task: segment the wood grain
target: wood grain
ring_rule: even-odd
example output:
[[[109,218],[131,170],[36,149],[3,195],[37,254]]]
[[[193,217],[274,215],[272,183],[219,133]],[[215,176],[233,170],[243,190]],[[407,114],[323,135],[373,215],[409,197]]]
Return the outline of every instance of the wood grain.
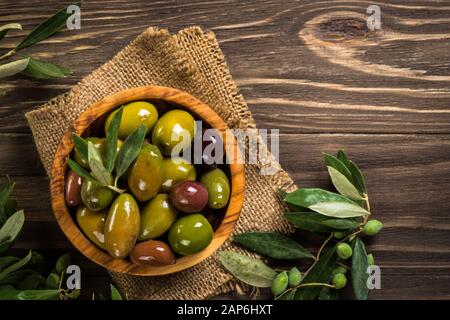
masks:
[[[342,146],[363,169],[376,215],[385,223],[386,229],[370,246],[382,268],[382,289],[371,294],[374,299],[450,299],[450,243],[449,234],[450,128],[449,90],[450,64],[450,1],[315,1],[311,0],[183,1],[88,1],[83,2],[81,31],[64,31],[26,52],[71,67],[75,73],[67,79],[45,82],[33,81],[22,77],[12,78],[1,84],[9,93],[0,100],[0,175],[10,174],[17,182],[16,194],[26,210],[29,220],[23,241],[16,245],[24,249],[30,246],[68,250],[72,247],[53,221],[47,190],[48,183],[38,159],[23,113],[63,92],[112,56],[149,25],[168,27],[172,32],[191,25],[198,25],[214,31],[226,56],[232,72],[260,127],[281,129],[280,160],[300,186],[329,187],[320,152],[333,152]],[[12,48],[19,38],[45,17],[71,1],[1,0],[0,6],[1,23],[21,21],[25,31],[13,32],[0,44],[1,48]],[[370,31],[365,27],[366,9],[372,3],[381,7],[382,31]]]

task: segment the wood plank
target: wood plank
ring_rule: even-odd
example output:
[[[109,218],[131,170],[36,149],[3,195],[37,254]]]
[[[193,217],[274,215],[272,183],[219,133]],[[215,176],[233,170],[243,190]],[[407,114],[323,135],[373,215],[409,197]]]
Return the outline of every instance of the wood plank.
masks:
[[[22,114],[67,89],[117,52],[151,23],[175,31],[189,25],[200,25],[215,32],[228,59],[232,72],[260,123],[282,128],[290,132],[431,133],[449,133],[450,114],[447,107],[450,94],[448,83],[450,79],[449,56],[449,31],[448,6],[438,2],[414,1],[378,2],[382,11],[383,31],[370,32],[365,25],[367,1],[337,1],[333,2],[256,0],[250,1],[192,1],[159,2],[135,1],[131,4],[123,0],[108,3],[96,1],[84,2],[82,10],[82,31],[65,31],[32,48],[28,51],[42,58],[67,65],[76,71],[69,79],[45,82],[31,81],[21,77],[8,80],[6,87],[9,93],[3,100],[0,116],[0,132],[29,132]],[[5,22],[21,20],[24,24],[24,31],[12,34],[1,46],[11,48],[15,42],[44,17],[62,6],[61,1],[42,1],[39,11],[29,11],[26,1],[0,6],[0,12]],[[54,50],[45,50],[49,44]]]

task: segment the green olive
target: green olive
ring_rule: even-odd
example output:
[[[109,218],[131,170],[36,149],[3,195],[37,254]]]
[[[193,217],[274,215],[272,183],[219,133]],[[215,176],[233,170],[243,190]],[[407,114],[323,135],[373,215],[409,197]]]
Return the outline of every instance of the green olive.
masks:
[[[96,245],[101,249],[105,249],[104,231],[104,227],[107,215],[107,211],[96,212],[92,211],[87,208],[83,206],[78,206],[76,214],[76,220],[80,228],[87,237]]]
[[[171,155],[176,145],[179,149],[177,154],[186,149],[191,143],[194,138],[195,132],[195,120],[188,112],[181,110],[171,110],[162,116],[155,125],[152,132],[152,143],[158,147],[164,155]]]
[[[220,169],[216,168],[202,175],[199,181],[204,184],[208,192],[208,206],[214,209],[218,209],[222,208],[226,206],[229,200],[230,196],[230,184],[228,179],[224,172]]]
[[[364,225],[363,230],[366,235],[370,235],[371,236],[375,235],[380,232],[383,227],[383,224],[379,220],[373,219],[371,220],[370,220]]]
[[[341,243],[337,245],[336,251],[337,253],[340,258],[345,260],[351,257],[353,252],[351,247],[349,244],[345,243]]]
[[[171,158],[164,158],[163,163],[163,180],[161,187],[161,191],[167,191],[174,185],[178,182],[186,180],[195,181],[196,177],[196,171],[194,166],[184,159],[180,157],[175,157]]]
[[[124,139],[140,126],[143,123],[147,128],[147,132],[151,131],[158,119],[158,112],[155,106],[149,102],[141,101],[136,101],[126,104],[123,108],[122,119],[119,127],[118,134],[119,138]],[[116,110],[109,115],[105,123],[105,132],[107,132],[111,122],[114,115],[118,110]]]
[[[169,234],[169,242],[173,250],[177,253],[183,255],[188,255],[198,253],[207,247],[213,239],[213,229],[205,217],[200,214],[190,214],[192,215],[183,216],[174,223],[170,229]]]
[[[284,292],[287,288],[289,283],[288,272],[284,271],[278,274],[277,274],[273,280],[271,290],[274,296],[277,296]]]
[[[103,210],[108,207],[113,200],[114,196],[114,191],[102,185],[97,182],[89,181],[91,180],[84,179],[81,189],[81,198],[84,205],[89,209],[93,211],[99,211]]]
[[[163,158],[160,151],[156,146],[146,143],[145,143],[142,148],[139,155],[132,165],[128,175],[128,185],[132,193],[138,201],[147,201],[156,195],[161,187],[163,176]]]
[[[347,282],[347,279],[345,275],[341,273],[335,274],[332,280],[332,284],[333,284],[335,289],[341,289],[346,286]]]
[[[139,241],[154,239],[160,236],[168,230],[172,225],[176,219],[177,215],[177,211],[170,202],[168,194],[158,194],[148,202],[144,207],[142,211],[141,223],[139,237]]]
[[[109,210],[104,229],[105,241],[105,246],[108,252],[112,257],[121,259],[126,257],[133,248],[139,235],[140,223],[140,213],[138,204],[131,194],[123,193],[116,198]]]
[[[84,139],[88,142],[92,142],[99,152],[102,154],[102,153],[104,149],[104,139],[103,139],[96,137],[88,137]],[[89,159],[82,158],[79,152],[74,148],[73,151],[73,158],[76,162],[82,166],[87,169],[89,169],[89,166],[87,160]]]

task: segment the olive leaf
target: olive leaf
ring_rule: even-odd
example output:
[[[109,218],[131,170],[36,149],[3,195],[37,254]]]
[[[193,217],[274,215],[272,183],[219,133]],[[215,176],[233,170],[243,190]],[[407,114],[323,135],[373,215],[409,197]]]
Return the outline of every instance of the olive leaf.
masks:
[[[352,181],[352,177],[351,173],[344,163],[336,157],[333,156],[328,154],[324,153],[324,159],[327,166],[327,167],[331,167],[335,169],[345,176],[351,183]]]
[[[33,250],[32,255],[27,265],[26,264],[26,268],[33,270],[41,274],[44,273],[46,265],[44,257],[39,253]]]
[[[46,288],[51,289],[58,289],[60,284],[61,278],[60,274],[54,273],[53,272],[49,274],[46,280]]]
[[[290,193],[284,198],[285,202],[298,206],[305,207],[327,216],[338,218],[345,218],[369,215],[369,212],[348,198],[338,194],[321,189],[315,188],[307,189],[309,188],[302,188]]]
[[[25,219],[23,210],[20,210],[15,213],[10,217],[8,219],[2,227],[1,226],[0,233],[0,242],[2,245],[5,241],[12,242],[16,239],[22,229],[24,222]]]
[[[1,271],[15,263],[19,261],[20,259],[16,257],[8,256],[6,257],[0,257],[0,271]]]
[[[38,288],[41,283],[45,280],[44,277],[39,274],[35,273],[30,275],[21,281],[16,285],[17,289],[22,290],[34,290]]]
[[[11,199],[11,198],[7,200],[6,203],[3,208],[4,212],[4,213],[8,219],[14,212],[15,214],[17,207],[17,202],[15,199]]]
[[[114,115],[112,119],[108,129],[106,133],[105,152],[105,167],[108,172],[112,173],[116,159],[117,153],[117,148],[118,132],[122,116],[123,108],[120,108]]]
[[[59,298],[60,290],[56,289],[51,290],[0,290],[0,300],[58,300]]]
[[[124,300],[122,296],[116,287],[111,284],[110,286],[111,292],[111,300]]]
[[[67,267],[70,265],[71,259],[70,254],[66,254],[60,257],[59,257],[56,263],[55,268],[56,273],[60,274],[66,271]]]
[[[41,41],[54,34],[65,25],[67,20],[72,14],[67,12],[67,8],[64,8],[38,25],[31,33],[16,46],[15,51],[18,51]],[[75,5],[81,6],[81,2],[79,2]]]
[[[106,169],[103,164],[101,155],[98,150],[90,140],[88,143],[88,161],[92,176],[96,178],[102,185],[107,186],[111,184],[112,177],[110,173]]]
[[[278,300],[294,300],[297,289],[293,289],[293,290],[288,291],[284,293],[280,296],[279,296]]]
[[[348,218],[346,219],[332,218],[313,212],[289,212],[284,215],[285,218],[296,227],[300,229],[312,232],[318,232],[323,233],[332,232],[338,230],[345,230],[358,228],[359,224],[355,219]]]
[[[305,276],[301,284],[314,283],[326,283],[329,281],[329,277],[333,270],[335,265],[336,259],[336,245],[328,249],[313,266]],[[297,289],[295,296],[295,300],[312,300],[316,298],[320,292],[323,286],[306,286]]]
[[[0,254],[1,254],[7,250],[8,250],[9,247],[11,243],[12,242],[8,239],[9,240],[0,241]]]
[[[367,194],[367,192],[363,176],[360,170],[353,161],[349,160],[344,151],[343,150],[339,150],[337,154],[337,158],[343,163],[350,172],[352,177],[352,180],[351,180],[353,184],[358,190],[362,195]]]
[[[21,269],[8,273],[10,274],[6,275],[4,279],[0,280],[0,285],[16,285],[20,282],[22,281],[29,276],[36,273],[35,271],[28,269]]]
[[[83,161],[88,162],[88,145],[87,141],[78,135],[72,132],[71,137],[74,144],[74,147],[80,156]]]
[[[0,78],[3,78],[14,75],[23,71],[27,66],[29,62],[30,58],[25,58],[18,60],[0,65]]]
[[[364,179],[362,173],[355,163],[354,162],[350,160],[348,166],[348,167],[352,174],[354,182],[355,185],[362,194],[367,194],[367,192]]]
[[[9,266],[0,272],[0,281],[4,279],[8,274],[21,268],[27,264],[31,257],[31,251],[30,251],[27,256],[13,264]]]
[[[351,280],[355,297],[359,300],[366,300],[368,297],[369,290],[367,286],[367,282],[368,276],[367,270],[369,265],[367,255],[364,244],[360,238],[356,237],[354,241],[353,250],[351,272]]]
[[[7,204],[10,196],[14,188],[14,186],[15,184],[10,181],[9,177],[7,177],[6,181],[3,182],[0,186],[0,207],[5,207]],[[12,209],[10,208],[9,207],[7,211],[9,211]],[[15,204],[10,204],[10,206],[13,205]]]
[[[139,155],[146,133],[147,129],[145,125],[142,124],[128,136],[124,142],[117,156],[116,164],[115,168],[116,178],[115,185],[117,184],[117,180],[126,172],[128,168],[137,157]]]
[[[57,64],[53,64],[48,62],[41,61],[30,57],[29,63],[26,67],[21,73],[29,77],[37,79],[49,79],[62,78],[66,77],[72,73],[71,70],[63,66]]]
[[[233,240],[243,246],[257,253],[276,259],[290,259],[313,258],[315,257],[306,249],[295,241],[279,233],[263,232],[251,232],[247,233],[242,233],[234,236]]]
[[[81,166],[76,162],[69,158],[67,158],[67,163],[71,169],[81,177],[85,179],[93,182],[97,182],[97,180],[93,177]]]
[[[226,269],[238,279],[247,284],[257,287],[271,287],[274,279],[277,273],[271,268],[258,259],[249,257],[232,251],[222,251],[218,253],[218,255],[220,261],[224,267]]]
[[[334,168],[330,166],[327,167],[331,179],[337,191],[341,194],[351,199],[356,200],[364,200],[364,198],[359,192],[353,184],[349,181],[347,177],[340,172]]]
[[[79,289],[74,289],[72,290],[64,290],[61,292],[65,298],[74,299],[78,298],[81,292],[81,290]]]
[[[22,28],[21,24],[17,23],[11,23],[1,26],[0,27],[0,40],[4,38],[9,30],[15,29],[20,30],[22,30]]]

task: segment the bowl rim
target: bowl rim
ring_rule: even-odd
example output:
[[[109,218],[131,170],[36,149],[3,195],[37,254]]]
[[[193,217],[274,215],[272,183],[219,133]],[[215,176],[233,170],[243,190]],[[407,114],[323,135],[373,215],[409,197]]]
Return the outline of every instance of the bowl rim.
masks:
[[[213,254],[229,238],[240,215],[244,200],[245,184],[244,164],[237,158],[241,157],[235,137],[231,141],[223,139],[225,149],[231,145],[237,150],[232,156],[234,161],[228,164],[231,178],[231,193],[228,207],[221,223],[214,233],[213,240],[205,249],[196,254],[178,258],[175,264],[166,266],[138,266],[129,261],[122,259],[115,259],[92,243],[79,228],[69,211],[65,198],[65,178],[67,169],[66,158],[73,149],[73,143],[71,137],[72,133],[82,134],[95,120],[125,103],[141,100],[163,100],[171,104],[179,105],[220,131],[223,136],[228,126],[213,109],[188,93],[174,88],[150,85],[123,90],[99,100],[91,105],[73,121],[69,128],[64,134],[56,150],[53,162],[50,184],[51,201],[55,219],[66,236],[75,248],[92,261],[112,271],[133,275],[148,276],[165,275],[187,269],[201,262]]]

